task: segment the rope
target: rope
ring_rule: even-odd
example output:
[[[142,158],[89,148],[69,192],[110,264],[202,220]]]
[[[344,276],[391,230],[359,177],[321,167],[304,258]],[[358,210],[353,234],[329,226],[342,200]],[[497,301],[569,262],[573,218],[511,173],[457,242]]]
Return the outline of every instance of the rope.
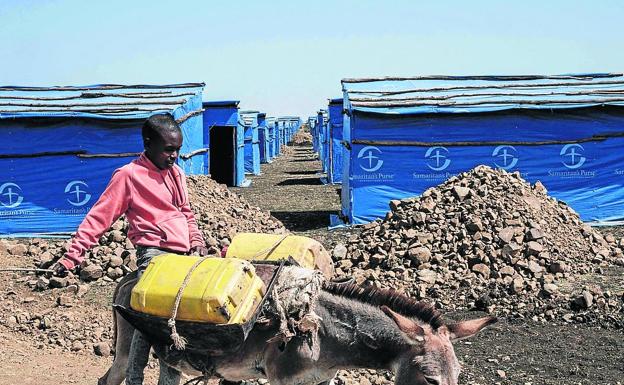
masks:
[[[254,259],[261,256],[266,253],[266,257],[278,247],[287,237],[291,235],[291,234],[286,233],[288,234],[283,234],[275,243],[268,248],[261,251],[251,256],[249,259],[253,260]]]
[[[186,339],[177,333],[176,324],[175,318],[176,318],[179,306],[182,296],[184,290],[188,284],[191,276],[194,271],[200,264],[208,259],[214,255],[210,255],[199,259],[195,262],[187,274],[178,291],[175,301],[171,316],[168,321],[167,324],[171,331],[170,336],[173,342],[173,347],[177,350],[184,350],[187,343]]]

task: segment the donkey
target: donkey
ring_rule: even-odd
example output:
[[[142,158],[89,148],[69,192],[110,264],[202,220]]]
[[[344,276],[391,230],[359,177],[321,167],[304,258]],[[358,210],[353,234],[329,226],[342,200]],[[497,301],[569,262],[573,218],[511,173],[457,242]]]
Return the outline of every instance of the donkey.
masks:
[[[273,320],[255,325],[240,348],[230,356],[203,357],[205,361],[211,363],[214,375],[232,382],[256,378],[265,378],[273,385],[314,385],[328,383],[341,369],[373,369],[390,370],[395,374],[395,385],[457,385],[460,367],[451,342],[472,336],[487,326],[497,322],[495,317],[487,317],[454,323],[446,323],[439,311],[429,304],[418,302],[397,292],[349,284],[325,283],[311,305],[319,320],[313,344],[308,335],[296,335],[287,342],[274,338],[279,331],[279,322]],[[114,362],[105,375],[97,381],[99,385],[118,385],[124,380],[133,327],[121,317],[116,316],[115,342],[116,352]],[[167,346],[153,346],[161,362],[190,375],[202,375],[184,354],[174,354]],[[115,303],[129,303],[130,290],[134,283],[122,282],[115,293]]]

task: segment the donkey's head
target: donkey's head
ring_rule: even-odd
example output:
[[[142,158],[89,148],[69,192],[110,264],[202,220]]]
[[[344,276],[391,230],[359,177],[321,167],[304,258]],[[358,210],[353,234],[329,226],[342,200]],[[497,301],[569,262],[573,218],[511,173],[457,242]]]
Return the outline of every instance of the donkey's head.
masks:
[[[477,333],[485,327],[496,322],[496,317],[487,317],[450,324],[444,324],[434,329],[431,325],[420,323],[413,319],[402,315],[385,306],[380,307],[388,316],[392,318],[400,330],[405,334],[410,346],[398,359],[394,364],[395,380],[395,385],[458,385],[458,377],[461,369],[452,345],[452,341],[469,337]]]

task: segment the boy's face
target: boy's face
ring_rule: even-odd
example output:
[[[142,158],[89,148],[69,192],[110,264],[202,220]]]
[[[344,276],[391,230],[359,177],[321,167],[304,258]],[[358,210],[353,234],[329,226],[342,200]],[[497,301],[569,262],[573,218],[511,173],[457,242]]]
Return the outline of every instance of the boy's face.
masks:
[[[160,169],[163,170],[173,167],[179,155],[179,152],[183,141],[181,133],[176,131],[167,131],[158,136],[159,135],[145,143],[145,154],[152,162],[156,166]]]

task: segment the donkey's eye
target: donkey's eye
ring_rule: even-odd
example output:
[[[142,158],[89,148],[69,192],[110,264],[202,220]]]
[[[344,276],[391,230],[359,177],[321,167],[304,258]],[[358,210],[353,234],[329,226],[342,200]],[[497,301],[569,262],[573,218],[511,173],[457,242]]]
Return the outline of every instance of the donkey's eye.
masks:
[[[440,385],[440,382],[438,378],[430,377],[425,377],[425,379],[429,385]]]

